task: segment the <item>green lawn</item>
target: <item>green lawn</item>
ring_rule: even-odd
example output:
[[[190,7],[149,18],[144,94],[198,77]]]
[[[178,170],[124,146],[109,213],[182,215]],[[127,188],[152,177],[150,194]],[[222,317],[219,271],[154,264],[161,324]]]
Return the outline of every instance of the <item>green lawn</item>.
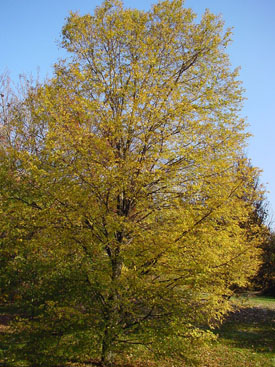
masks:
[[[231,313],[221,327],[215,331],[218,337],[217,342],[211,346],[197,351],[200,356],[200,362],[198,367],[275,367],[275,298],[270,298],[254,296],[250,297],[240,297],[233,300],[236,306],[235,311]],[[144,362],[137,362],[126,364],[122,364],[118,367],[171,367],[172,361],[164,363]],[[0,320],[0,339],[9,333],[8,323],[13,314],[2,313]],[[2,343],[2,353],[0,348],[0,357],[8,345]],[[84,364],[72,363],[71,366],[78,367],[83,367]],[[189,367],[191,366],[183,363],[181,367]],[[21,365],[15,363],[8,366],[17,366]],[[1,362],[1,356],[0,359],[0,366],[6,366]]]
[[[275,298],[257,297],[241,297],[233,299],[236,305],[242,307],[237,311],[231,313],[220,329],[215,331],[218,335],[218,342],[211,349],[204,351],[202,359],[202,366],[213,367],[275,367]]]

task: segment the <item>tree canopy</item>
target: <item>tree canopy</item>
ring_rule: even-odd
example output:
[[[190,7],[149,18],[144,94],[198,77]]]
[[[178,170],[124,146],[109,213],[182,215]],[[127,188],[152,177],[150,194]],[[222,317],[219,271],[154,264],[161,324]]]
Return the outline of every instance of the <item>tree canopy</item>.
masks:
[[[232,70],[226,50],[231,32],[224,30],[222,19],[206,11],[198,23],[192,10],[184,8],[182,0],[160,1],[148,11],[124,8],[121,2],[105,0],[91,15],[70,14],[63,28],[62,45],[70,55],[55,65],[54,77],[44,83],[28,87],[23,99],[14,101],[9,108],[9,117],[2,128],[5,141],[1,147],[1,237],[5,274],[3,278],[3,298],[24,306],[26,312],[21,315],[23,321],[15,324],[19,341],[24,331],[29,333],[28,343],[9,349],[29,365],[54,365],[53,361],[87,358],[99,358],[104,366],[121,353],[154,353],[158,356],[183,357],[190,345],[211,338],[210,329],[228,310],[227,298],[233,285],[243,286],[257,269],[261,230],[258,224],[249,235],[246,226],[258,194],[250,185],[259,173],[244,159],[244,149],[248,136],[245,123],[240,116],[243,91],[236,70]]]

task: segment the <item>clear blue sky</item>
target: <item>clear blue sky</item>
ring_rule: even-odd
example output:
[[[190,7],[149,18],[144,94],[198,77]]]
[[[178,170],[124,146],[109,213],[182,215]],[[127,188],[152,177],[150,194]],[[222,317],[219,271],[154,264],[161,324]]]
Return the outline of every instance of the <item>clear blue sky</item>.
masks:
[[[267,183],[268,197],[275,220],[275,116],[274,112],[275,104],[275,0],[186,0],[185,5],[192,8],[199,16],[208,7],[214,14],[222,14],[226,27],[233,27],[233,43],[228,50],[234,67],[241,66],[240,78],[246,90],[247,101],[242,112],[250,125],[249,131],[254,135],[250,140],[248,148],[248,156],[252,158],[252,163],[262,169],[262,182]],[[0,73],[8,69],[13,79],[17,78],[20,73],[35,74],[39,67],[42,79],[46,74],[51,75],[52,65],[65,53],[58,48],[57,44],[64,21],[70,10],[79,10],[82,15],[91,11],[102,2],[98,0],[0,0]],[[124,4],[128,7],[136,7],[142,9],[148,9],[153,1],[145,0],[136,1],[132,0],[125,0]]]

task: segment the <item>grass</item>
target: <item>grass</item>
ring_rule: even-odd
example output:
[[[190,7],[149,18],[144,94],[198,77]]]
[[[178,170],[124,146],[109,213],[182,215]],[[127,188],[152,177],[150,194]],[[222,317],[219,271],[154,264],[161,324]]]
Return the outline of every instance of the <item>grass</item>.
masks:
[[[202,354],[202,366],[207,367],[275,367],[275,298],[259,297],[241,297],[234,300],[236,306],[236,310],[230,314],[220,329],[216,330],[218,337],[218,342],[209,349],[205,350]]]
[[[260,297],[254,295],[250,297],[239,297],[234,299],[235,309],[227,318],[221,327],[215,331],[218,337],[216,343],[197,352],[200,357],[200,363],[198,367],[275,367],[275,298]],[[122,364],[118,367],[167,367],[172,365],[172,361],[168,363],[140,362],[136,361],[136,363]],[[0,336],[7,335],[9,332],[8,322],[12,315],[3,315],[0,318]],[[85,367],[78,363],[70,365],[76,367]],[[184,363],[181,367],[190,367]],[[0,356],[0,366],[5,366],[1,361]]]

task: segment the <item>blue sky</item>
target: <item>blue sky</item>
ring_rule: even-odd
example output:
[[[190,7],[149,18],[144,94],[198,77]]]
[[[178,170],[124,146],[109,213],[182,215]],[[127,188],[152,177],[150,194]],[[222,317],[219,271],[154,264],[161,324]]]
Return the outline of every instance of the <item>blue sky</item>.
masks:
[[[267,196],[275,220],[275,116],[274,112],[275,104],[275,0],[212,0],[185,0],[185,6],[191,8],[200,16],[207,7],[215,14],[222,14],[226,27],[233,27],[233,42],[228,50],[233,67],[241,66],[240,77],[246,90],[246,101],[243,110],[243,116],[246,116],[250,126],[249,130],[253,135],[249,142],[247,152],[253,164],[263,169],[262,182],[265,183],[268,191]],[[64,56],[64,52],[58,48],[57,44],[63,24],[70,10],[79,10],[81,14],[91,12],[102,1],[94,0],[0,0],[0,73],[9,69],[12,79],[16,80],[19,74],[36,74],[39,67],[41,78],[51,74],[52,66],[59,57]],[[136,7],[140,9],[148,9],[153,1],[145,0],[136,1],[132,0],[125,0],[124,4],[128,7]]]

